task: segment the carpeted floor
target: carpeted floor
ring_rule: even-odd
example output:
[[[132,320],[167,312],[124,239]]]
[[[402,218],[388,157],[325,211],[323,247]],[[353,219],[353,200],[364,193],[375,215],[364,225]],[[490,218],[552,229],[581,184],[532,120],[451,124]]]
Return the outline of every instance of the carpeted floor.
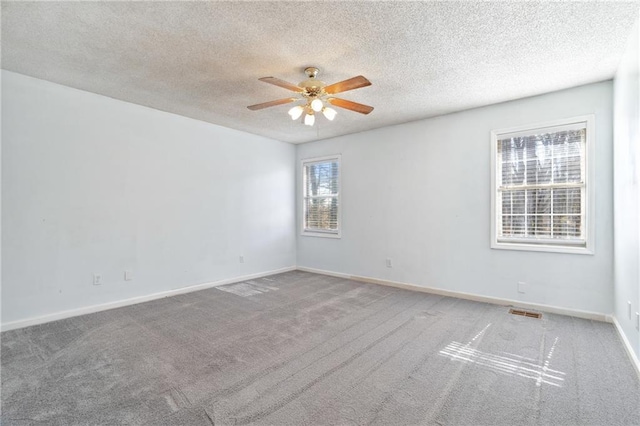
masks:
[[[613,325],[551,314],[539,319],[510,315],[507,308],[295,271],[237,284],[233,284],[142,304],[2,333],[2,418],[2,425],[233,425],[256,424],[287,425],[547,425],[640,425],[640,384]]]

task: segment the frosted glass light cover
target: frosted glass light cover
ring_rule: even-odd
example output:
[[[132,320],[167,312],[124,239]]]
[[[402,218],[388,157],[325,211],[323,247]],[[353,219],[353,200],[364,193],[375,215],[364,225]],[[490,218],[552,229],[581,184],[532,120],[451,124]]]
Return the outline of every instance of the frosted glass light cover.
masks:
[[[337,114],[337,113],[334,109],[326,107],[322,110],[322,111],[325,117],[329,120],[333,120]]]
[[[302,114],[304,110],[305,109],[301,106],[295,106],[288,111],[288,114],[291,116],[292,120],[295,120],[299,118]]]
[[[310,114],[307,114],[304,119],[304,124],[309,126],[313,126],[315,122],[315,118],[314,115]]]
[[[323,106],[323,104],[321,100],[319,99],[314,99],[311,103],[311,107],[315,112],[319,112],[322,110]]]

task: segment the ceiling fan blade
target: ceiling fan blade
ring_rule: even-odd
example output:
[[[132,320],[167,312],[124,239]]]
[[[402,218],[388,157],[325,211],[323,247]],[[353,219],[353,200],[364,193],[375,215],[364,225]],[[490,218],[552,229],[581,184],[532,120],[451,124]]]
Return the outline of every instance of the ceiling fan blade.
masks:
[[[369,114],[374,109],[373,107],[358,103],[338,98],[328,98],[327,101],[331,104],[338,107],[354,111],[363,114]]]
[[[360,75],[340,82],[335,83],[325,87],[324,90],[327,94],[334,94],[343,92],[371,85],[371,82],[363,76]]]
[[[261,81],[275,85],[295,92],[300,93],[304,90],[300,87],[292,83],[273,77],[264,77],[259,79]]]
[[[281,99],[267,102],[249,106],[247,108],[250,110],[258,110],[270,107],[289,103],[293,102],[297,100],[297,98],[284,98],[286,99]]]

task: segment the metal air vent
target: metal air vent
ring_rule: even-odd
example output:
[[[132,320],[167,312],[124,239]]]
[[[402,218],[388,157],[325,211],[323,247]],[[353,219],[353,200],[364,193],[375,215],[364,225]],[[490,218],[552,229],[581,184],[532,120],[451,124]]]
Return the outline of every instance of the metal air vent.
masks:
[[[514,309],[510,309],[509,312],[510,314],[522,316],[539,319],[543,316],[541,315],[543,314],[534,312],[529,311]]]

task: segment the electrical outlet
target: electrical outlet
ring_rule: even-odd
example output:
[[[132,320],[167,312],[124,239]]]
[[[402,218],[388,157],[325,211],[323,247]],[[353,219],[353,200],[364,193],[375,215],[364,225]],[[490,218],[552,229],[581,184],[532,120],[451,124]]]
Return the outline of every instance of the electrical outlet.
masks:
[[[631,320],[632,316],[632,306],[630,301],[628,301],[628,319]]]
[[[519,293],[526,293],[526,283],[524,282],[518,282],[517,287],[518,294]]]
[[[128,270],[125,270],[124,273],[124,279],[125,281],[129,281],[133,279],[133,275],[132,271]]]
[[[239,263],[244,263],[244,257],[245,256],[241,255],[239,257]]]
[[[102,278],[100,274],[94,274],[93,277],[93,285],[101,285],[102,283]]]
[[[387,258],[386,261],[386,267],[388,268],[392,268],[392,262],[391,258]]]

